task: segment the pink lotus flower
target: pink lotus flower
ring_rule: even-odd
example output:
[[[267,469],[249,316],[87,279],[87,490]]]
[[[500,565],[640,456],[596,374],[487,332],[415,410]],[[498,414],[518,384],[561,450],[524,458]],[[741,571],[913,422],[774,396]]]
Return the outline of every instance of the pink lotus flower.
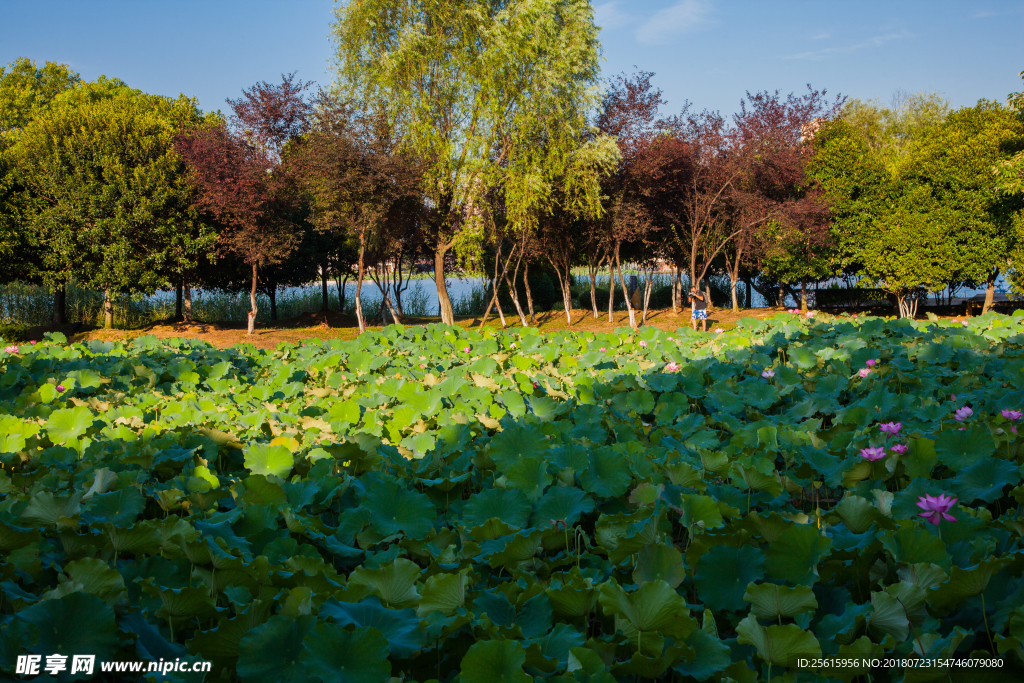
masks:
[[[868,359],[866,362],[866,366],[870,367],[874,367],[877,363],[877,359]]]
[[[869,368],[863,368],[858,371],[859,376],[863,378],[866,378],[873,371]]]
[[[888,435],[894,435],[898,434],[901,429],[902,424],[898,422],[891,422],[887,423],[883,423],[879,425],[879,430]]]
[[[666,339],[668,339],[668,341],[674,341],[674,338],[670,336]]]
[[[949,400],[955,402],[956,400],[956,395],[951,395]]]
[[[679,366],[676,362],[672,361],[672,362],[667,363],[665,367],[665,371],[671,373],[677,372],[679,370]]]
[[[1013,410],[1005,409],[1001,411],[1001,416],[1012,421],[1016,421],[1024,417],[1024,412]]]
[[[639,344],[642,348],[646,348],[647,346],[647,342],[645,341],[640,341]]]
[[[725,332],[723,328],[717,328],[713,331],[718,334]]]
[[[424,364],[420,364],[420,369],[425,369],[425,365]]]
[[[961,321],[963,326],[966,327],[969,325],[968,321]]]
[[[10,354],[14,354],[18,353],[18,347],[13,345],[9,346],[8,346],[4,349],[6,353]]]
[[[956,421],[961,422],[965,421],[973,415],[973,410],[967,406],[963,406],[955,411],[954,414]]]
[[[66,390],[64,386],[62,384],[58,384],[55,389],[59,392],[63,392]]]
[[[900,455],[904,454],[907,450],[907,445],[903,444],[897,444],[890,447],[890,450]]]
[[[464,347],[463,350],[465,353],[469,353],[470,351],[470,347],[466,346],[468,347]]]
[[[767,368],[760,374],[764,378],[769,379],[774,378],[775,374],[773,370],[769,368]]]
[[[599,350],[601,352],[606,352],[606,348],[604,347],[600,347]]]
[[[884,447],[875,447],[873,448],[868,448],[860,449],[861,456],[866,460],[873,462],[883,459],[886,455]]]
[[[858,318],[858,314],[854,313],[852,316],[852,318],[856,319]]]
[[[32,340],[29,342],[33,345],[37,344],[36,343],[36,341],[34,340]]]
[[[533,387],[534,389],[538,389],[539,388],[539,384],[537,382],[533,382]]]
[[[813,318],[816,314],[816,312],[814,311],[809,311],[805,314],[808,319]]]
[[[917,506],[926,511],[918,514],[934,525],[938,525],[942,519],[951,522],[955,522],[956,518],[947,513],[953,506],[957,502],[957,498],[951,498],[941,493],[940,495],[935,497],[928,495],[919,498]]]

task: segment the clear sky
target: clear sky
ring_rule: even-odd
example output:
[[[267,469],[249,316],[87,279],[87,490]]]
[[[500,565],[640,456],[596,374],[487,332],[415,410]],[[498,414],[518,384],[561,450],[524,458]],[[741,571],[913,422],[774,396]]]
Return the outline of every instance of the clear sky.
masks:
[[[1024,0],[925,1],[911,2],[865,0],[800,2],[777,0],[616,0],[595,3],[604,54],[605,74],[641,69],[655,72],[654,83],[664,91],[666,113],[676,111],[688,99],[696,109],[710,108],[732,113],[746,90],[802,90],[806,84],[851,96],[888,101],[896,90],[943,92],[956,106],[971,105],[981,97],[1003,101],[1009,92],[1022,90],[1017,73],[1024,69]],[[0,0],[0,65],[20,56],[67,63],[88,80],[106,74],[153,94],[196,96],[204,109],[225,109],[224,100],[259,80],[277,80],[282,72],[298,71],[298,77],[327,85],[331,78],[330,26],[334,4],[328,0]]]

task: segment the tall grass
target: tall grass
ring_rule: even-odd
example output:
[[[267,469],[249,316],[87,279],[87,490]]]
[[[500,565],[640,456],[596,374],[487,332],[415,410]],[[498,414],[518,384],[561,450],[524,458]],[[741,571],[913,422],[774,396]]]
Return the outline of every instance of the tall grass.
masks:
[[[0,284],[0,324],[21,324],[31,327],[51,324],[54,316],[53,294],[44,287],[19,283]],[[151,296],[134,298],[127,295],[116,295],[114,299],[114,328],[132,329],[171,319],[175,313],[175,292],[161,291]],[[248,293],[193,289],[192,302],[193,320],[203,323],[241,323],[246,321],[250,305]],[[91,326],[102,326],[103,292],[71,285],[66,288],[67,323]],[[278,321],[322,310],[322,291],[319,285],[281,289],[276,298]],[[423,317],[437,315],[434,294],[419,281],[414,281],[402,297],[403,313],[408,316]],[[362,289],[363,312],[369,320],[378,316],[382,299],[379,290],[371,283],[365,283]],[[483,287],[475,287],[468,295],[452,301],[457,315],[472,315],[461,311],[482,311]],[[257,293],[257,322],[272,323],[270,300],[264,293]],[[355,316],[354,285],[350,284],[346,292],[343,314]],[[331,311],[339,311],[339,297],[336,287],[332,286],[327,294]]]

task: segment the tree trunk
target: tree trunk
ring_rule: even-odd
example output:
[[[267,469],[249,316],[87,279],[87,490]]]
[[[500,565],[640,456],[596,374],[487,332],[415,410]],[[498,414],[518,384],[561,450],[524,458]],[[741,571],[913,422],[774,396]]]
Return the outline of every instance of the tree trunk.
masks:
[[[617,267],[620,281],[626,301],[630,327],[634,330],[638,328],[636,321],[635,310],[629,297],[627,287],[621,267],[618,244],[615,251],[615,266]],[[614,289],[614,279],[612,282],[612,289]]]
[[[731,273],[730,274],[732,309],[735,313],[739,311],[739,306],[737,288],[738,290],[738,277]]]
[[[257,288],[257,265],[254,261],[252,265],[252,277],[250,293],[250,301],[251,307],[247,317],[247,334],[251,336],[254,332],[256,315],[258,311],[257,306],[256,294]]]
[[[338,276],[336,279],[336,283],[339,295],[339,313],[344,314],[345,306],[347,282],[349,276],[349,272],[346,272],[343,278]]]
[[[609,256],[609,292],[608,315],[608,322],[613,324],[614,320],[613,318],[614,304],[615,280],[615,264],[613,259]]]
[[[520,318],[523,327],[528,327],[529,325],[527,321],[523,310],[520,304],[515,284],[517,280],[519,267],[522,259],[522,254],[520,254],[510,283],[507,274],[507,268],[504,274],[505,283],[510,287],[510,295],[517,313]]]
[[[183,298],[182,319],[184,323],[191,324],[193,320],[192,311],[192,291],[191,286],[186,276],[183,280]]]
[[[271,320],[276,322],[278,320],[278,316],[276,302],[276,297],[277,287],[276,283],[272,283],[267,287],[267,292],[270,303],[271,311]]]
[[[113,325],[113,307],[111,291],[108,289],[104,291],[104,301],[103,305],[104,321],[104,329],[112,329]]]
[[[570,283],[567,276],[571,271],[567,269],[565,277],[554,259],[549,254],[548,259],[555,271],[558,278],[568,325],[572,324],[571,308],[572,304],[571,299],[571,290]],[[571,268],[571,260],[567,264],[567,268]]]
[[[524,264],[524,283],[530,322],[536,322],[536,318],[534,308],[532,297],[532,293],[529,285],[528,276],[528,268],[529,260],[527,259]]]
[[[361,299],[361,289],[365,273],[365,236],[363,232],[360,233],[360,241],[358,261],[357,279],[355,297],[355,310],[360,333],[365,332],[366,326],[363,314]]]
[[[175,313],[174,318],[175,321],[181,321],[183,317],[183,284],[180,280],[176,285]]]
[[[451,325],[455,325],[453,309],[446,285],[444,274],[444,257],[448,247],[439,242],[434,258],[435,264],[435,283],[437,291],[441,321],[444,324]]]
[[[709,283],[705,280],[705,293],[707,308],[708,312],[712,309],[712,305],[711,292]]]
[[[63,284],[54,291],[54,317],[53,322],[57,325],[63,325],[67,323],[66,298],[66,287]]]
[[[807,298],[807,278],[803,277],[801,280],[801,298],[800,307],[801,311],[805,313],[808,311]]]
[[[328,279],[327,270],[326,265],[321,266],[322,301],[322,312],[327,313],[329,312]]]
[[[594,264],[588,255],[588,271],[590,276],[591,298],[593,313],[593,317],[595,320],[599,319],[599,312],[596,300],[596,277],[598,270],[600,267],[600,263]]]
[[[785,294],[784,285],[780,284],[778,292],[778,296],[777,305],[781,308],[785,308]]]
[[[992,307],[994,301],[995,287],[995,282],[1000,270],[996,268],[990,272],[987,281],[985,300],[982,311],[982,315],[987,314]]]

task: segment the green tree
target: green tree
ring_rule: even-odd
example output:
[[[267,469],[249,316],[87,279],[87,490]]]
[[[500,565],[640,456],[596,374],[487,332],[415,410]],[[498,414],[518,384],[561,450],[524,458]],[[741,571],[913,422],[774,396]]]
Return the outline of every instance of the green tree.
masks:
[[[595,99],[599,47],[591,4],[585,0],[348,0],[337,7],[334,34],[338,47],[339,87],[358,102],[380,104],[405,143],[427,162],[423,191],[433,209],[431,227],[435,259],[435,275],[442,321],[451,325],[454,317],[444,278],[444,255],[450,250],[469,255],[479,248],[488,221],[486,195],[500,188],[507,220],[517,230],[533,230],[539,217],[536,210],[552,194],[554,180],[565,175]]]
[[[38,264],[29,242],[29,236],[25,229],[23,218],[31,197],[24,186],[18,182],[12,157],[6,152],[14,143],[24,126],[46,109],[56,96],[80,82],[79,76],[66,65],[49,62],[40,67],[32,60],[20,58],[4,67],[0,67],[0,256],[5,264],[0,269],[2,280],[20,279],[31,280]]]
[[[935,291],[956,283],[988,284],[987,306],[991,304],[996,276],[1006,267],[1013,244],[1012,205],[999,196],[992,166],[1013,152],[1020,143],[1021,128],[1018,120],[1005,108],[988,101],[938,117],[941,108],[934,98],[917,96],[918,105],[897,116],[889,110],[871,112],[859,102],[842,119],[825,125],[815,141],[817,152],[811,172],[832,199],[833,232],[840,262],[869,282],[896,295],[900,316],[914,316],[921,291]]]
[[[166,284],[170,274],[195,268],[209,251],[216,237],[191,206],[191,190],[186,181],[183,163],[172,147],[176,135],[183,127],[197,124],[202,118],[194,100],[182,96],[176,99],[147,95],[114,79],[100,78],[97,82],[80,85],[59,95],[23,128],[11,150],[19,180],[33,196],[24,218],[40,251],[41,280],[52,289],[71,281],[105,291],[104,325],[113,325],[112,294],[119,291],[143,296]]]

